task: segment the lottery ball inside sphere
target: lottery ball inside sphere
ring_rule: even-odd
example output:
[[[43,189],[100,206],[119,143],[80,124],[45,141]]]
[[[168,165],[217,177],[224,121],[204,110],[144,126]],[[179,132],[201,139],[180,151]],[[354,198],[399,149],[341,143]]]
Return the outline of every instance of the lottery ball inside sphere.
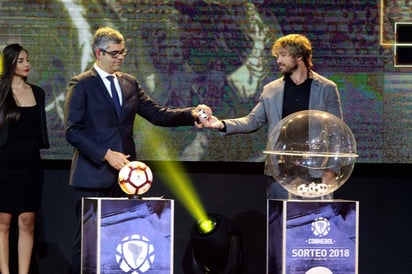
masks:
[[[356,159],[358,156],[356,150],[356,141],[350,128],[346,125],[342,119],[330,113],[316,110],[306,110],[291,114],[283,119],[278,123],[270,134],[275,141],[274,146],[263,152],[268,155],[268,167],[271,174],[289,193],[304,198],[318,198],[333,193],[347,181],[353,170]]]

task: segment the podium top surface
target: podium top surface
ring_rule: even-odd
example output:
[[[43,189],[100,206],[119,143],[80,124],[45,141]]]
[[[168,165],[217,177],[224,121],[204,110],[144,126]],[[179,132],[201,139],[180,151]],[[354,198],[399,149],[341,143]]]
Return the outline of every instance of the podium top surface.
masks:
[[[97,200],[101,201],[106,200],[111,201],[116,200],[120,201],[124,200],[131,201],[129,200],[144,201],[152,201],[150,200],[160,201],[164,200],[165,201],[172,201],[172,199],[166,199],[162,197],[145,197],[139,198],[133,199],[135,198],[121,197],[84,197],[83,200]]]

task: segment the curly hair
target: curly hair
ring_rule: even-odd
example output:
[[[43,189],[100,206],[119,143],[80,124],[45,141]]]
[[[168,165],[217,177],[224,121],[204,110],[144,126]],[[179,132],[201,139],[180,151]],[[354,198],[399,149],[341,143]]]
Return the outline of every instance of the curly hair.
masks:
[[[312,57],[312,48],[311,44],[309,40],[306,36],[299,34],[290,34],[280,38],[274,42],[272,49],[272,54],[274,57],[278,57],[279,49],[287,49],[290,55],[294,57],[302,57],[303,60],[307,68],[313,68]]]

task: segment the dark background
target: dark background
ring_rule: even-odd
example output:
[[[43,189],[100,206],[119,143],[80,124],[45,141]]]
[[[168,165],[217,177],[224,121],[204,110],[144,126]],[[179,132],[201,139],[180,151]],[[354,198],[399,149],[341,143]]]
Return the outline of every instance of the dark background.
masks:
[[[412,265],[412,256],[410,250],[412,239],[410,230],[412,211],[410,204],[410,194],[412,190],[410,171],[412,166],[401,164],[356,164],[351,177],[335,194],[335,198],[359,201],[359,274],[404,274],[411,273]],[[208,213],[218,213],[230,218],[241,233],[244,250],[244,273],[253,274],[264,274],[266,263],[266,197],[265,181],[262,163],[189,163],[185,167]],[[45,161],[46,170],[42,209],[39,215],[37,237],[33,263],[32,273],[51,274],[64,274],[69,273],[73,225],[72,189],[67,185],[69,173],[69,162],[54,161],[54,162]],[[174,273],[183,274],[183,263],[185,251],[190,239],[190,233],[195,221],[178,200],[175,200],[174,245]],[[156,196],[165,195],[166,198],[176,199],[159,179],[161,170],[153,169],[154,183],[146,196]]]

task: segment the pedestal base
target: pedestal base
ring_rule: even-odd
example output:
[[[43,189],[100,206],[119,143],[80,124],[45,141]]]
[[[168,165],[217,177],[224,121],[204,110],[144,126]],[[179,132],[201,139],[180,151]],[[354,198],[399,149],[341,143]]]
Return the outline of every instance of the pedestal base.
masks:
[[[273,274],[358,274],[358,202],[342,200],[268,200],[268,230],[267,240],[267,273]]]
[[[101,198],[83,198],[82,250],[82,274],[92,274],[127,273],[131,274],[144,273],[168,274],[173,273],[173,217],[174,205],[173,200],[153,199]]]

